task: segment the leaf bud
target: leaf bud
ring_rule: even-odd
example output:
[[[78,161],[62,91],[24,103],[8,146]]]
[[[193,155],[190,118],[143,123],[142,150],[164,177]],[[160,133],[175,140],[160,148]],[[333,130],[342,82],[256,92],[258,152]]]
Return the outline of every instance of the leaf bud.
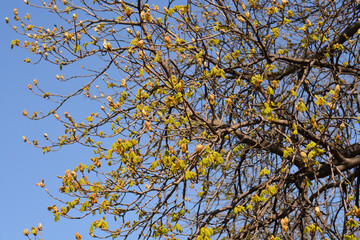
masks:
[[[301,150],[300,155],[302,159],[306,159],[307,158],[307,154],[303,151],[302,152]]]
[[[79,165],[79,171],[82,172],[84,171],[84,168],[81,162]]]
[[[27,111],[25,110],[23,110],[23,116],[27,116]]]
[[[340,128],[340,130],[343,130],[345,128],[345,124],[343,123],[341,123]]]
[[[32,88],[31,84],[28,84],[28,89],[31,90],[32,90]]]
[[[125,9],[125,14],[128,18],[132,13],[131,7],[130,9],[129,7]]]
[[[133,33],[131,29],[129,28],[126,29],[129,34],[132,34]]]
[[[37,85],[37,80],[35,78],[33,81],[34,86],[35,85]]]
[[[317,207],[315,207],[315,214],[318,218],[321,214],[320,209],[317,205]]]
[[[24,141],[25,143],[27,140],[27,139],[24,135],[22,138]]]
[[[143,51],[139,51],[138,54],[139,59],[143,59],[144,55]]]
[[[288,223],[289,221],[287,217],[284,218],[280,220],[282,229],[286,232],[288,231]]]
[[[306,23],[308,27],[311,27],[312,24],[310,20],[308,19],[305,21],[308,23]]]
[[[140,16],[141,20],[145,20],[146,16],[146,14],[143,10],[140,14]]]
[[[28,236],[29,235],[29,231],[26,227],[26,230],[25,228],[23,232],[25,236]]]
[[[76,233],[76,240],[81,240],[82,238],[82,236],[78,233]]]
[[[38,227],[39,231],[42,231],[42,224],[40,223],[38,223]]]
[[[153,129],[150,122],[146,121],[145,120],[145,125],[148,130],[150,131],[154,130]]]
[[[126,79],[122,79],[121,87],[126,87]]]
[[[340,85],[336,85],[334,92],[335,92],[334,96],[338,97],[340,92]]]
[[[182,143],[180,147],[181,147],[181,151],[185,153],[187,150],[187,145],[184,143]]]
[[[67,31],[66,33],[65,31],[64,36],[67,40],[70,40],[71,38],[71,33],[70,35]]]
[[[26,4],[28,4],[30,3],[26,0],[24,0],[25,5]]]
[[[6,23],[9,23],[9,20],[7,16],[5,19]]]
[[[77,18],[77,14],[75,12],[72,16],[73,20],[75,21]]]
[[[150,114],[144,109],[142,109],[142,113],[144,117],[146,117]]]
[[[138,42],[137,46],[141,49],[143,49],[144,42],[145,41],[142,40],[138,41]]]
[[[107,50],[111,50],[111,43],[106,41],[106,39],[104,39],[103,42],[103,47]]]
[[[38,229],[33,227],[32,228],[31,233],[35,236],[37,236],[38,232]]]
[[[202,144],[200,144],[196,146],[196,153],[200,153],[204,147]]]
[[[169,36],[166,35],[164,38],[164,43],[165,41],[166,45],[170,45],[171,44],[171,40]]]
[[[215,96],[212,94],[210,94],[209,97],[209,103],[212,105],[216,104],[215,103]]]

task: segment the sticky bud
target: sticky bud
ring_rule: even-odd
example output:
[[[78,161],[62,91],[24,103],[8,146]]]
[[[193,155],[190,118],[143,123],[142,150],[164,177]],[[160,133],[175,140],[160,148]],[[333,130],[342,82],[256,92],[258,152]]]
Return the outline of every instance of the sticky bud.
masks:
[[[23,232],[25,236],[28,236],[29,235],[29,231],[26,227],[26,230],[25,228]]]
[[[35,78],[33,81],[34,86],[35,85],[37,85],[37,80]]]
[[[22,138],[24,141],[25,143],[27,140],[27,139],[24,135]]]
[[[75,12],[72,16],[73,20],[75,21],[77,18],[77,14]]]
[[[24,0],[25,5],[26,4],[28,4],[30,3],[26,0]]]
[[[129,28],[126,29],[129,34],[132,34],[133,33],[131,29]]]
[[[6,23],[9,23],[9,20],[7,16],[5,19]]]
[[[42,231],[42,224],[40,223],[38,223],[38,227],[39,231]]]
[[[59,116],[56,114],[54,114],[54,117],[58,120],[59,120]]]
[[[25,109],[23,112],[23,116],[27,116],[27,111]]]
[[[28,84],[28,89],[31,90],[32,90],[32,88],[31,84]]]
[[[47,138],[48,138],[48,137],[47,133],[44,133],[44,137]]]

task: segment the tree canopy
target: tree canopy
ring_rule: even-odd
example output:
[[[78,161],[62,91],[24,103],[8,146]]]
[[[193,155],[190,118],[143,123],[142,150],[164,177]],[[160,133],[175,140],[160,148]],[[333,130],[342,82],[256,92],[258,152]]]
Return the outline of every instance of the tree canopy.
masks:
[[[56,92],[47,92],[35,81],[27,87],[37,95],[52,101],[48,110],[32,113],[22,112],[30,119],[56,118],[65,132],[56,138],[45,135],[43,140],[24,140],[42,149],[44,153],[60,149],[66,145],[77,144],[93,148],[93,158],[80,160],[77,167],[64,172],[59,190],[64,198],[54,197],[55,205],[47,207],[57,222],[58,218],[81,219],[94,215],[97,219],[89,227],[91,237],[130,239],[357,239],[359,230],[360,146],[359,142],[360,102],[359,87],[360,65],[360,10],[358,1],[252,0],[178,0],[160,1],[140,0],[136,1],[108,0],[43,0],[42,5],[36,6],[33,0],[25,0],[25,4],[42,9],[57,18],[57,22],[33,22],[29,14],[21,17],[14,8],[14,19],[5,18],[15,31],[22,35],[21,39],[12,41],[11,46],[19,46],[31,52],[35,56],[23,60],[30,63],[47,62],[57,65],[63,74],[56,74],[57,80],[84,84],[69,94],[69,89],[60,89]],[[85,118],[77,119],[64,109],[65,103],[83,101],[87,105],[90,99],[94,107]],[[23,233],[30,238],[39,238],[38,227]],[[79,74],[66,76],[66,71],[72,64]],[[39,186],[45,188],[45,183],[40,181]],[[76,232],[76,240],[82,236]]]

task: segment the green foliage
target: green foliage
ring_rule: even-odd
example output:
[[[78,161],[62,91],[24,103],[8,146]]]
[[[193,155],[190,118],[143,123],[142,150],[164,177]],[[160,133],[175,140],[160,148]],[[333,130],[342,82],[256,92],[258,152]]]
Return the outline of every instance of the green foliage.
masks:
[[[15,8],[13,20],[4,19],[21,37],[9,43],[11,48],[22,47],[34,56],[22,60],[27,63],[46,61],[58,66],[62,74],[53,73],[60,82],[74,82],[74,92],[64,88],[56,92],[45,91],[36,79],[27,88],[36,95],[49,101],[49,109],[31,114],[24,110],[23,115],[32,120],[48,118],[59,123],[64,132],[58,136],[44,135],[44,140],[23,140],[47,153],[72,144],[78,144],[93,149],[93,155],[88,159],[79,160],[76,167],[59,176],[59,192],[66,196],[56,205],[47,207],[55,219],[96,217],[90,226],[90,237],[98,238],[159,239],[278,239],[282,236],[297,239],[307,236],[313,239],[355,239],[360,214],[356,205],[359,148],[359,109],[358,78],[360,71],[357,1],[274,1],[270,0],[241,2],[233,0],[208,2],[198,0],[180,1],[112,1],[94,0],[90,5],[78,0],[46,1],[39,8],[59,17],[59,22],[35,24],[30,18],[30,13],[21,18]],[[25,236],[39,238],[40,227],[24,231]],[[72,116],[66,111],[67,101],[80,108]],[[82,106],[84,98],[93,103],[91,111],[86,113]],[[30,1],[25,1],[26,7],[36,6]],[[48,192],[43,181],[37,184]],[[81,68],[70,71],[68,65]],[[77,232],[76,239],[82,239]]]

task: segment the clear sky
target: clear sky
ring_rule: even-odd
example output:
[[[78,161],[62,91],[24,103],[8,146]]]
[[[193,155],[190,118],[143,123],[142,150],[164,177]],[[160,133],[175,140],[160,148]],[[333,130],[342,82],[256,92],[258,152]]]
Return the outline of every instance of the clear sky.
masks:
[[[73,220],[61,219],[56,224],[51,213],[47,211],[47,206],[53,205],[55,201],[51,198],[40,188],[34,185],[44,179],[46,186],[56,196],[60,196],[58,189],[61,180],[55,176],[64,174],[67,169],[72,169],[80,162],[86,162],[90,155],[86,150],[77,146],[72,146],[57,152],[43,155],[41,149],[37,149],[22,141],[22,136],[26,135],[30,139],[41,138],[45,132],[50,135],[62,128],[52,120],[38,121],[31,121],[22,116],[22,112],[25,108],[29,113],[42,110],[49,111],[47,107],[49,103],[34,95],[28,90],[27,86],[35,77],[41,85],[50,88],[58,87],[55,79],[58,69],[48,64],[42,63],[35,65],[23,63],[22,58],[31,57],[24,49],[16,48],[10,49],[11,40],[20,38],[5,22],[5,17],[13,18],[13,9],[18,8],[19,16],[23,16],[28,12],[33,16],[38,24],[49,20],[44,13],[24,5],[23,0],[14,0],[10,1],[1,1],[0,16],[0,25],[1,35],[0,42],[1,52],[0,57],[1,83],[0,106],[1,110],[0,117],[1,129],[0,148],[1,152],[0,163],[1,172],[0,177],[0,205],[1,209],[0,220],[0,239],[27,239],[23,234],[23,229],[35,226],[40,222],[44,225],[43,235],[45,240],[75,239],[75,232],[79,232],[84,239],[88,239],[89,224],[84,224],[84,220]],[[79,110],[75,104],[65,110]]]

